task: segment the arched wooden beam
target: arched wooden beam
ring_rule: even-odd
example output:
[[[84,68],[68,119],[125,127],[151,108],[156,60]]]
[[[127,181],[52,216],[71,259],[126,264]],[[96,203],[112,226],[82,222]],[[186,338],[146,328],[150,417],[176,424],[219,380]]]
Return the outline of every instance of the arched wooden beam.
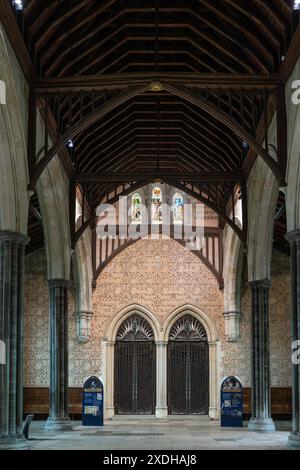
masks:
[[[234,132],[237,136],[246,141],[253,150],[262,157],[280,183],[283,183],[284,178],[281,174],[279,166],[262,146],[258,142],[255,138],[254,138],[233,119],[215,106],[209,103],[201,97],[196,96],[190,91],[170,85],[164,83],[162,86],[164,90],[183,99],[188,101],[197,107],[202,109],[210,115],[222,123]]]
[[[110,256],[100,265],[94,274],[94,281],[96,281],[105,267],[118,255],[125,249],[129,247],[140,240],[140,239],[131,239],[127,241],[122,245],[112,252]],[[224,288],[224,281],[222,276],[209,261],[209,260],[204,257],[203,253],[199,250],[194,250],[196,251],[191,251],[195,256],[201,260],[212,273],[218,281],[219,286],[220,290]],[[182,240],[174,238],[174,232],[170,232],[170,238],[177,242],[182,246],[185,247],[185,242]]]
[[[150,84],[148,83],[144,85],[134,89],[127,90],[119,94],[114,98],[113,98],[102,106],[98,108],[85,117],[80,120],[73,126],[62,136],[59,139],[40,161],[37,164],[34,170],[33,177],[29,185],[30,189],[34,189],[39,178],[43,171],[55,156],[65,145],[67,141],[74,138],[78,133],[87,128],[92,124],[103,117],[111,111],[130,99],[147,91],[149,91]]]
[[[184,186],[181,182],[168,181],[166,178],[165,183],[185,193],[190,195],[201,202],[208,207],[209,207],[223,219],[235,232],[242,242],[246,242],[246,230],[245,226],[242,230],[212,202],[206,199],[206,198]],[[120,197],[130,194],[151,183],[151,181],[145,181],[141,182],[138,182],[134,184],[121,193],[107,201],[102,202],[105,204],[115,204]],[[95,211],[76,232],[73,239],[73,244],[72,248],[75,249],[77,243],[87,228],[88,228],[96,222],[97,216]]]
[[[208,207],[209,207],[223,219],[235,232],[242,242],[246,242],[246,233],[245,229],[241,230],[227,215],[222,212],[218,206],[204,197],[186,187],[182,183],[178,182],[170,181],[167,180],[164,182],[190,195],[194,198],[198,200]]]
[[[158,91],[164,90],[183,99],[193,104],[207,113],[222,123],[234,132],[238,136],[247,142],[254,151],[262,157],[280,183],[281,184],[284,178],[282,176],[278,165],[263,147],[245,130],[235,121],[229,116],[215,106],[209,103],[204,99],[195,95],[189,91],[176,87],[172,85],[157,83]],[[143,86],[121,93],[87,116],[78,121],[78,123],[70,128],[47,153],[37,164],[34,171],[34,175],[30,184],[30,189],[34,189],[37,181],[41,174],[49,163],[64,146],[67,141],[73,138],[80,132],[88,127],[99,119],[103,118],[105,115],[120,105],[134,97],[144,93],[149,90],[154,91],[149,82]]]
[[[75,233],[74,236],[72,244],[72,248],[75,249],[77,243],[87,228],[88,228],[95,223],[97,219],[96,210],[96,208],[93,214],[92,214]],[[150,181],[145,181],[141,182],[138,182],[134,184],[121,193],[107,201],[104,201],[103,204],[109,204],[113,205],[114,204],[118,201],[120,197],[124,197],[132,192],[136,191],[142,187],[146,186],[146,185],[150,184]]]

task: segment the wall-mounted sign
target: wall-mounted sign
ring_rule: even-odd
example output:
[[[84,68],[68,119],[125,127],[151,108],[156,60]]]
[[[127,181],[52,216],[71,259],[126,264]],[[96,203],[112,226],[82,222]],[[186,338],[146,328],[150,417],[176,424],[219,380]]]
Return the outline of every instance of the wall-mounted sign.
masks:
[[[241,382],[238,378],[233,376],[229,376],[223,380],[221,387],[221,427],[243,427],[243,390]]]
[[[83,388],[83,397],[82,424],[84,426],[103,426],[103,385],[100,379],[94,376],[92,376],[85,381]]]

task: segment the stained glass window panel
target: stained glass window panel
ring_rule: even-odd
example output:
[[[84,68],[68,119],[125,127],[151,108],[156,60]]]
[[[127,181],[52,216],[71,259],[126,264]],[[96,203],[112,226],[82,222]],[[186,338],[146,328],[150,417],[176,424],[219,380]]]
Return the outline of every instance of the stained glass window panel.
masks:
[[[131,201],[131,214],[132,222],[136,223],[140,223],[141,221],[141,210],[142,200],[140,194],[137,193],[133,195]]]
[[[162,192],[160,187],[155,187],[152,192],[152,223],[161,223],[162,221]]]
[[[174,223],[182,223],[183,221],[184,204],[182,195],[180,193],[176,193],[173,198],[173,217]]]

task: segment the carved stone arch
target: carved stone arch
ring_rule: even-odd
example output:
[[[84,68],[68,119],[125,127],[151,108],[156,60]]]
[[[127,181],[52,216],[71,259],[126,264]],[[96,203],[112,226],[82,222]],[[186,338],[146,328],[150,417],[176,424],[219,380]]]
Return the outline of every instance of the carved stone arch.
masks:
[[[204,326],[207,336],[209,342],[215,342],[219,341],[219,335],[214,320],[202,310],[190,304],[186,304],[174,310],[166,319],[163,325],[163,340],[168,342],[170,333],[172,327],[176,322],[179,319],[187,314],[189,314],[193,316]]]
[[[0,198],[1,202],[0,221],[0,230],[27,234],[28,210],[29,203],[27,190],[28,178],[27,151],[26,135],[27,131],[26,112],[21,108],[22,99],[26,100],[28,91],[26,83],[20,69],[14,69],[19,66],[17,62],[12,62],[13,53],[9,42],[0,24],[0,79],[5,83],[5,103],[0,103],[0,158],[1,162],[0,183]]]
[[[75,303],[76,309],[75,314],[75,318],[77,326],[77,340],[82,343],[88,342],[91,336],[91,325],[93,313],[92,284],[93,273],[92,272],[91,241],[91,234],[90,230],[85,232],[77,244],[72,256],[72,263],[75,282]]]
[[[290,133],[290,139],[288,151],[287,182],[288,184],[285,192],[286,196],[287,214],[287,233],[300,229],[300,105],[297,106],[290,106],[290,111],[291,116],[289,116],[290,126],[289,125]],[[298,68],[300,74],[300,62]]]
[[[239,340],[240,336],[241,299],[242,280],[244,260],[244,246],[236,234],[230,227],[225,227],[224,244],[224,264],[223,268],[224,288],[224,310],[225,334],[228,342],[235,342]]]
[[[105,407],[105,418],[110,419],[115,415],[114,396],[114,379],[115,373],[114,366],[115,368],[114,359],[114,350],[117,334],[124,321],[134,315],[138,315],[148,323],[152,329],[154,335],[154,339],[157,345],[161,337],[161,324],[151,311],[141,305],[133,304],[126,307],[117,313],[115,315],[110,322],[104,334],[102,344],[103,370],[101,371],[104,378],[105,396],[106,396]],[[159,367],[159,363],[157,360],[157,368]]]
[[[263,160],[259,158],[253,168],[249,177],[247,186],[248,194],[248,227],[247,248],[248,282],[270,279],[271,261],[273,244],[274,222],[279,191],[279,185],[273,174]]]
[[[41,176],[37,184],[37,193],[41,210],[47,259],[48,271],[48,279],[70,280],[71,258],[71,243],[69,223],[61,223],[69,220],[69,181],[58,157],[56,156],[47,167]],[[37,148],[39,149],[43,147],[44,123],[42,117],[38,112],[37,119]]]
[[[168,316],[163,325],[163,341],[166,345],[169,340],[171,330],[174,324],[183,317],[188,314],[196,318],[204,327],[207,336],[209,348],[209,415],[211,419],[218,419],[219,415],[219,371],[220,349],[220,344],[219,337],[216,325],[212,318],[199,308],[189,304],[180,307],[175,310]]]
[[[105,332],[104,337],[106,341],[113,342],[116,340],[116,336],[119,329],[123,322],[128,318],[134,314],[140,315],[143,318],[149,323],[153,331],[155,341],[158,341],[160,337],[161,325],[159,321],[151,311],[144,307],[137,304],[133,304],[126,307],[120,311],[111,319],[107,329]]]

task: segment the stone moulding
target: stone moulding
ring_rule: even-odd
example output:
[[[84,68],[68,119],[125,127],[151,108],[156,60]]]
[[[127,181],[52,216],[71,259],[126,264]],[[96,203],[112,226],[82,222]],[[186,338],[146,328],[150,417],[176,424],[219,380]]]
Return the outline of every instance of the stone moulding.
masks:
[[[92,312],[85,311],[75,312],[77,341],[82,344],[88,343],[91,337],[91,325],[93,314]]]

